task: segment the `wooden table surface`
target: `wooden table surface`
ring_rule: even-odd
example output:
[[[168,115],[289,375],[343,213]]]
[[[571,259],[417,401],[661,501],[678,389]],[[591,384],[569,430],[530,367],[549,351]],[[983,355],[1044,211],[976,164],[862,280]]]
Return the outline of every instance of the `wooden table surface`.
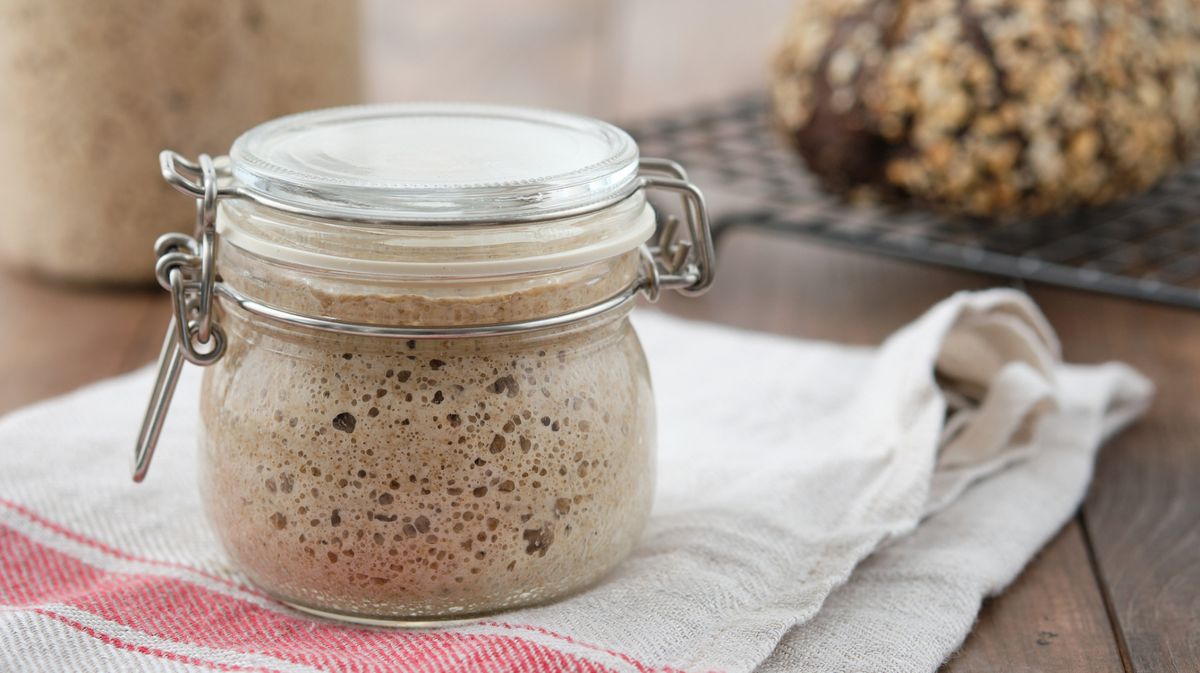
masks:
[[[1158,398],[1147,416],[1101,451],[1092,488],[1078,514],[1002,595],[985,603],[975,630],[944,670],[967,671],[1200,671],[1200,354],[1200,312],[1038,286],[1027,288],[1057,329],[1070,361],[1124,360],[1158,384]],[[727,3],[693,0],[590,0],[576,4],[526,0],[462,15],[437,2],[391,3],[367,1],[368,94],[375,99],[398,98],[485,99],[541,104],[624,120],[742,91],[760,80],[768,39],[747,40],[736,50],[721,38],[729,34],[766,34],[787,8],[786,0]],[[665,298],[660,307],[675,314],[802,337],[873,345],[938,300],[959,289],[1004,285],[1006,280],[821,247],[777,234],[737,229],[722,241],[718,281],[710,293],[697,299]],[[155,357],[167,315],[166,297],[158,290],[116,292],[53,286],[0,272],[0,413],[139,366]],[[537,15],[536,31],[511,17]],[[423,40],[421,30],[436,30],[445,39]],[[500,49],[512,59],[492,58]]]

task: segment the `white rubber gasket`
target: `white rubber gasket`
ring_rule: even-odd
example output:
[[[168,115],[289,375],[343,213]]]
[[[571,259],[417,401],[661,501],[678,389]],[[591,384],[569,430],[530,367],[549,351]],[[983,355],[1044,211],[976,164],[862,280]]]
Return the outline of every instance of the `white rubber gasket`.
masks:
[[[441,276],[457,277],[498,276],[549,271],[587,265],[634,250],[647,241],[653,235],[656,225],[655,214],[651,205],[646,203],[640,213],[620,227],[613,227],[619,234],[581,247],[539,255],[498,259],[467,260],[455,262],[427,262],[359,259],[298,249],[252,235],[219,217],[217,221],[218,232],[223,241],[255,255],[271,260],[315,269],[384,276],[434,277]],[[603,210],[591,217],[604,217]]]

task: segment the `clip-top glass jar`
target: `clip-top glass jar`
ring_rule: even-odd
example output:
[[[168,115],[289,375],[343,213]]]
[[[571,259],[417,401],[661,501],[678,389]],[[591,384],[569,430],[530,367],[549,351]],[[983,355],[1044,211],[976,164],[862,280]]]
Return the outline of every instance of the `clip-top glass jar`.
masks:
[[[235,142],[228,157],[190,161],[168,151],[161,156],[164,177],[198,201],[196,237],[165,235],[158,244],[160,283],[172,292],[174,310],[153,395],[135,452],[134,479],[144,478],[183,361],[206,366],[201,399],[201,487],[208,517],[229,555],[254,583],[286,603],[314,613],[357,621],[396,623],[470,616],[554,599],[597,581],[629,552],[643,528],[653,492],[655,428],[653,399],[644,356],[627,317],[638,292],[653,298],[664,288],[698,294],[712,282],[713,252],[702,196],[673,161],[639,159],[636,143],[622,130],[592,119],[529,109],[487,106],[396,105],[331,109],[285,117],[252,129]],[[686,237],[669,217],[652,244],[656,221],[645,194],[652,187],[682,194]]]

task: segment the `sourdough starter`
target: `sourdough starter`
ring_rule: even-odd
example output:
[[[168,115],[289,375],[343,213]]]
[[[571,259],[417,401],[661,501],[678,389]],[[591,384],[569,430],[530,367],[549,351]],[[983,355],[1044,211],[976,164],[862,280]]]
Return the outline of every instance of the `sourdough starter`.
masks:
[[[391,619],[465,616],[547,600],[592,584],[629,552],[643,528],[654,486],[654,412],[648,374],[625,307],[560,329],[498,337],[445,340],[401,340],[327,333],[265,323],[223,303],[219,321],[230,335],[227,355],[206,371],[202,401],[202,485],[208,513],[227,550],[252,580],[277,597],[302,607],[345,615]],[[551,314],[565,305],[585,306],[612,295],[629,278],[613,273],[595,284],[553,283],[491,297],[420,299],[409,296],[329,295],[282,275],[255,286],[267,304],[295,304],[298,296],[318,297],[330,311],[344,305],[361,321],[372,306],[385,316],[428,314],[453,316],[462,324],[522,319],[532,313]],[[225,278],[239,277],[237,254],[223,257]]]

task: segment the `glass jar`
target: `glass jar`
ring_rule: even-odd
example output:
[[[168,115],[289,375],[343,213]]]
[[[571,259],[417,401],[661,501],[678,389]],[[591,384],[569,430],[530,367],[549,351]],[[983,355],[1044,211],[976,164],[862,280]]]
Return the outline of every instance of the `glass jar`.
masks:
[[[352,1],[292,0],[285,2],[186,0],[107,0],[98,3],[63,0],[0,0],[0,157],[0,195],[5,207],[0,223],[0,263],[45,278],[82,283],[143,284],[153,282],[153,242],[162,233],[188,230],[188,213],[172,190],[155,181],[154,154],[168,144],[193,152],[205,147],[225,146],[250,125],[291,112],[359,101],[359,7]]]
[[[282,118],[251,130],[236,141],[228,157],[191,162],[166,151],[161,160],[168,181],[199,200],[196,238],[168,235],[159,244],[158,276],[175,301],[159,375],[135,455],[135,481],[144,476],[183,361],[206,366],[201,395],[200,482],[207,515],[229,556],[255,584],[287,604],[322,615],[376,624],[466,617],[555,599],[596,582],[631,550],[643,528],[653,493],[655,429],[653,398],[645,359],[628,317],[635,295],[667,288],[698,294],[711,283],[712,249],[702,197],[673,162],[639,159],[634,140],[608,123],[569,115],[507,107],[396,105],[333,109]],[[668,218],[654,244],[656,218],[645,189],[664,188],[682,194],[687,236],[676,238],[678,220]]]

